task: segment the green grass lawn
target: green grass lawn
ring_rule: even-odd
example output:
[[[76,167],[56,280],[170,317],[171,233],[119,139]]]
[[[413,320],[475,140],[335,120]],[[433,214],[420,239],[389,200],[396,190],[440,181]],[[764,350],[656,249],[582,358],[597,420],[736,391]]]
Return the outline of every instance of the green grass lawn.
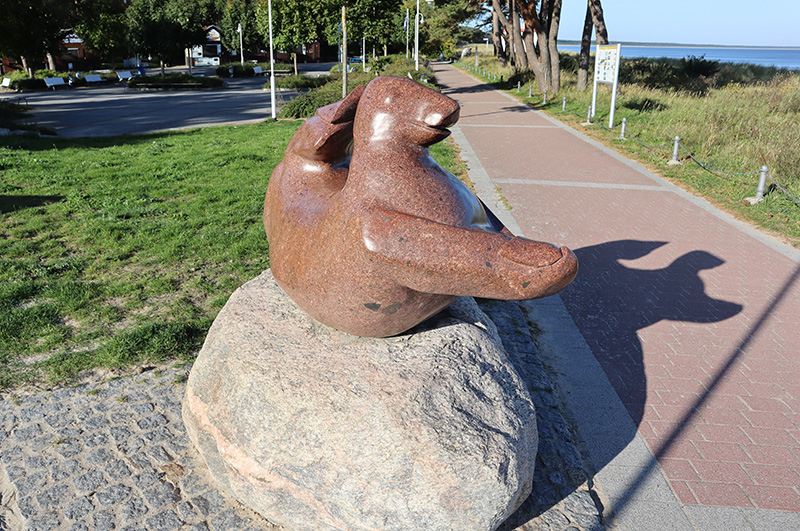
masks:
[[[0,144],[0,390],[32,382],[43,386],[71,380],[82,370],[97,367],[122,368],[135,364],[175,359],[192,360],[209,326],[233,290],[269,267],[268,244],[261,220],[264,196],[270,175],[300,121],[281,121],[254,125],[217,127],[170,133],[77,140],[4,137]],[[437,159],[458,173],[460,161],[451,142],[444,142],[431,151]]]

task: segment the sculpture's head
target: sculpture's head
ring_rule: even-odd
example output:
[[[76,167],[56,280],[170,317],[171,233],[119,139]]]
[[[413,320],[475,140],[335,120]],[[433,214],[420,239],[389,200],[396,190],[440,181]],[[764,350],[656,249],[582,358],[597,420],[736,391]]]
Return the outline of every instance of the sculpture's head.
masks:
[[[357,143],[386,142],[396,142],[407,145],[412,144],[427,147],[444,139],[451,133],[446,128],[455,124],[459,117],[460,107],[456,101],[408,78],[380,76],[369,83],[360,99],[355,117],[354,134]]]

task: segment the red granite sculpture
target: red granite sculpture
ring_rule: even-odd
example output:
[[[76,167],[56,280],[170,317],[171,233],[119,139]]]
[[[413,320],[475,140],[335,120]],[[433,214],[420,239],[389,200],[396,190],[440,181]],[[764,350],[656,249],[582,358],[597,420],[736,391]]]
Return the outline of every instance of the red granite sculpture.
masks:
[[[430,157],[427,147],[446,138],[459,117],[459,106],[454,100],[407,78],[378,77],[365,87],[359,87],[341,102],[322,108],[298,130],[288,145],[284,158],[271,175],[265,202],[264,223],[270,246],[270,263],[276,281],[298,305],[320,322],[354,335],[384,337],[405,331],[448,306],[459,295],[515,300],[530,299],[554,294],[570,283],[577,273],[577,260],[569,249],[513,236],[467,187]],[[352,157],[347,148],[352,140]]]

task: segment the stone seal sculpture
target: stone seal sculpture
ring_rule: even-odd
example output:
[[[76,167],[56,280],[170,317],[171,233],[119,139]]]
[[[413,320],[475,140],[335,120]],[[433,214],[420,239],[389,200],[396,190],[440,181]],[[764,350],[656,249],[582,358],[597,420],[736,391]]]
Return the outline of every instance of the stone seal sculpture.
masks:
[[[189,376],[182,412],[186,430],[218,487],[274,523],[292,531],[495,531],[530,494],[538,444],[535,407],[495,328],[469,295],[513,299],[546,296],[566,286],[576,274],[577,262],[570,250],[513,236],[463,184],[433,161],[427,147],[445,138],[460,113],[455,101],[405,78],[380,77],[335,104],[322,108],[296,131],[270,181],[265,202],[264,223],[270,243],[271,269],[236,290],[216,318]],[[400,334],[431,317],[411,334]]]
[[[264,223],[270,246],[271,269],[277,282],[296,303],[318,321],[353,335],[383,337],[402,333],[451,304],[458,295],[514,300],[531,299],[554,294],[570,283],[577,273],[577,260],[569,249],[513,236],[467,187],[430,157],[428,147],[446,138],[460,115],[456,101],[409,79],[385,76],[355,90],[344,100],[323,108],[298,129],[270,180],[265,200]],[[353,141],[351,158],[346,147]]]

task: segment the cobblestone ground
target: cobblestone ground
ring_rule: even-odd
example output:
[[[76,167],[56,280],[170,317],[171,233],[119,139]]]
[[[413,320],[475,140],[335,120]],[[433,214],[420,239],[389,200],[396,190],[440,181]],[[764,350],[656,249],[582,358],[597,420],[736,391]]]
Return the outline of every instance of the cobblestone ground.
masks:
[[[0,461],[13,489],[0,489],[0,529],[14,529],[14,520],[5,510],[17,503],[27,531],[78,531],[265,530],[279,529],[214,489],[187,437],[179,414],[188,370],[184,368],[149,369],[140,374],[70,388],[0,395]],[[595,530],[603,528],[595,495],[589,487],[582,460],[562,414],[551,381],[538,357],[525,315],[518,304],[482,300],[481,306],[496,323],[510,356],[527,383],[536,406],[540,440],[533,494],[501,529],[509,530]]]
[[[520,305],[514,302],[490,300],[478,300],[479,306],[496,325],[511,360],[526,383],[536,408],[536,412],[539,441],[533,492],[523,505],[501,526],[500,531],[545,531],[592,531],[605,529],[601,518],[602,511],[598,497],[589,486],[589,478],[584,468],[582,456],[573,438],[573,433],[564,417],[552,379],[536,352],[535,338],[537,326],[528,320]]]

